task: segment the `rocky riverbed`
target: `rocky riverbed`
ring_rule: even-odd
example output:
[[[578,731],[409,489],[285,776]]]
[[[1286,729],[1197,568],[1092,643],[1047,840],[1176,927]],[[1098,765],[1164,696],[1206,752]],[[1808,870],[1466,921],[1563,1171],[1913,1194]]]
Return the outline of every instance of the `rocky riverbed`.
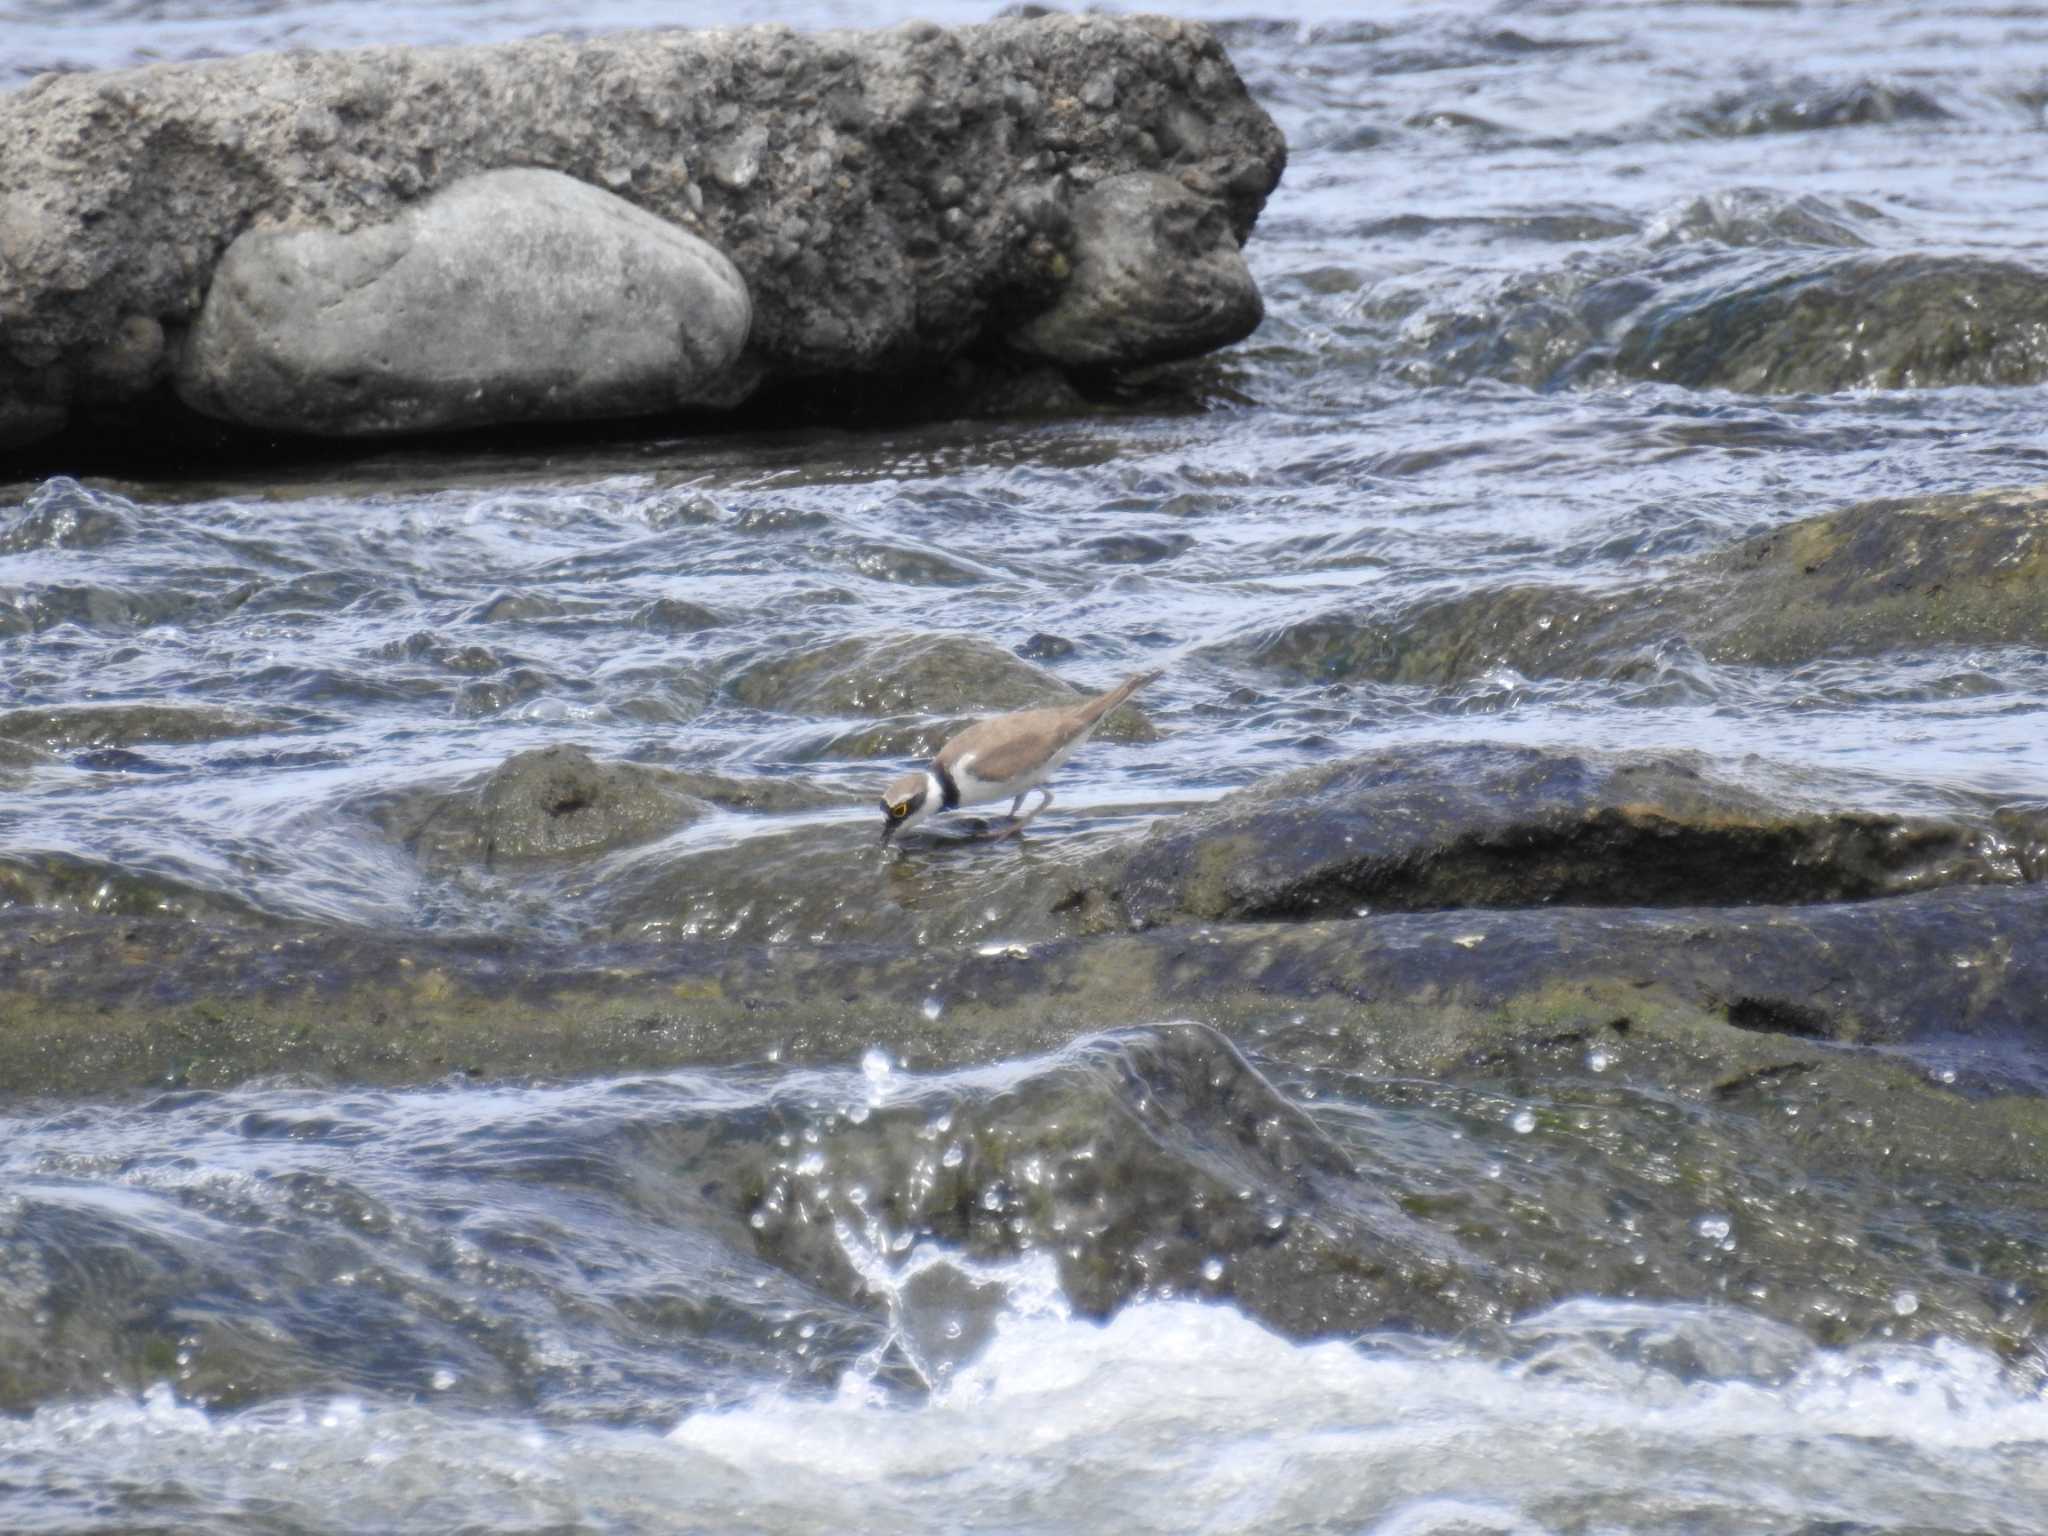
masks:
[[[21,477],[0,487],[0,1526],[62,1531],[1085,1529],[2033,1531],[2048,1500],[2048,456],[2040,446],[2038,88],[2048,37],[2024,15],[1884,2],[1851,25],[1827,9],[1430,7],[1357,17],[937,17],[944,27],[765,30],[541,40],[510,10],[397,7],[374,26],[448,51],[365,51],[348,7],[136,23],[9,16],[42,63],[131,72],[9,81],[5,282],[44,296],[0,325]],[[701,398],[589,311],[620,371],[588,382],[639,425],[568,433],[544,393],[507,385],[482,416],[379,417],[378,390],[252,392],[216,347],[260,343],[279,262],[331,273],[483,232],[519,249],[633,226],[606,198],[660,223],[661,272],[743,285],[745,337]],[[878,784],[981,713],[1071,700],[1143,667],[1164,673],[1059,775],[1057,803],[1019,839],[975,841],[970,811],[883,850]],[[1147,260],[1080,260],[1119,222],[1198,254],[1190,293],[1237,261],[1264,312],[1194,302],[1245,343],[1163,368],[1094,350],[1110,310],[1150,337]],[[20,189],[63,184],[105,203],[23,264]],[[419,436],[512,413],[518,434]]]

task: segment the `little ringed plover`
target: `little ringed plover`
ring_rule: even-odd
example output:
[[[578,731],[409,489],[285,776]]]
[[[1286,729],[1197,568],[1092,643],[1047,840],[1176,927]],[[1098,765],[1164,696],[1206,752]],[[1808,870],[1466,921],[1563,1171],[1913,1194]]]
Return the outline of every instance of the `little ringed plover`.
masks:
[[[1161,673],[1154,671],[1132,676],[1108,692],[1072,705],[1026,710],[983,719],[948,740],[925,768],[904,774],[889,784],[880,803],[885,817],[881,842],[917,827],[939,812],[1011,798],[1010,816],[1015,823],[1000,835],[1016,834],[1051,803],[1054,795],[1043,784],[1115,709]],[[1035,790],[1042,798],[1029,814],[1019,819],[1017,814],[1028,794]]]

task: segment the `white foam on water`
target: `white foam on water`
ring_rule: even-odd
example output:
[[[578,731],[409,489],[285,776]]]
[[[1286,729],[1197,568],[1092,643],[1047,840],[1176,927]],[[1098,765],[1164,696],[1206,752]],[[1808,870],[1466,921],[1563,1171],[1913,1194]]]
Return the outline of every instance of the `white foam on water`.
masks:
[[[1100,1325],[1040,1304],[997,1320],[981,1352],[915,1405],[882,1395],[868,1369],[853,1370],[830,1397],[773,1392],[740,1406],[688,1414],[670,1431],[568,1426],[350,1399],[208,1414],[169,1394],[55,1407],[0,1424],[0,1523],[20,1532],[102,1529],[111,1511],[168,1530],[216,1530],[237,1512],[265,1511],[266,1531],[533,1530],[567,1523],[594,1530],[1140,1532],[1273,1530],[1426,1533],[1562,1530],[1753,1532],[1838,1520],[1881,1530],[2038,1533],[2048,1504],[2048,1399],[1984,1354],[1952,1343],[1816,1351],[1780,1325],[1731,1310],[1582,1300],[1527,1321],[1489,1355],[1437,1340],[1291,1343],[1228,1306],[1179,1301],[1136,1305]],[[1752,1376],[1702,1380],[1654,1362],[1666,1345],[1695,1360],[1744,1348],[1765,1366]]]

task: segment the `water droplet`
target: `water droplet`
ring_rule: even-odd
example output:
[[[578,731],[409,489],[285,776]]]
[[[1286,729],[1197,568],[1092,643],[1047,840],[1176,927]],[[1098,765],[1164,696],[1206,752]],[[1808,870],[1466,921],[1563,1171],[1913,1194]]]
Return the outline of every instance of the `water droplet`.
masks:
[[[1526,1135],[1536,1130],[1537,1120],[1533,1112],[1525,1107],[1515,1115],[1510,1123],[1512,1128],[1517,1134]]]
[[[861,1059],[861,1069],[872,1090],[887,1082],[894,1069],[894,1064],[885,1050],[878,1046],[870,1046]]]
[[[1910,1316],[1918,1311],[1920,1304],[1917,1294],[1910,1289],[1902,1289],[1893,1296],[1891,1305],[1894,1313],[1901,1317]]]
[[[1595,1073],[1600,1073],[1605,1071],[1611,1063],[1611,1058],[1605,1050],[1595,1048],[1587,1053],[1585,1063],[1588,1069]]]
[[[1221,1258],[1212,1256],[1203,1264],[1201,1273],[1204,1279],[1212,1283],[1219,1281],[1224,1273],[1224,1263]]]
[[[964,1151],[959,1143],[955,1142],[947,1147],[941,1158],[942,1165],[947,1168],[957,1168],[964,1160]]]
[[[985,1210],[992,1212],[1000,1211],[1004,1203],[1002,1192],[998,1186],[991,1186],[983,1193],[980,1203]]]
[[[1707,1240],[1718,1243],[1729,1237],[1732,1231],[1732,1222],[1726,1216],[1712,1214],[1699,1217],[1694,1224],[1696,1233]]]
[[[926,998],[921,1006],[922,1015],[928,1022],[937,1022],[943,1013],[944,1005],[943,1000],[934,995]]]
[[[431,1385],[435,1391],[447,1391],[455,1385],[458,1379],[457,1375],[450,1369],[443,1367],[435,1370],[431,1377]]]
[[[749,1217],[749,1225],[756,1230],[764,1230],[767,1224],[766,1212],[756,1211]]]

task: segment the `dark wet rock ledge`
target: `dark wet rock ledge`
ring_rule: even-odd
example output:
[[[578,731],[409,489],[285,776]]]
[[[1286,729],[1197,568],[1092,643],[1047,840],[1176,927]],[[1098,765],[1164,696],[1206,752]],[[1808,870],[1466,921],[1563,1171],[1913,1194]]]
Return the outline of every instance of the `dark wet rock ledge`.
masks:
[[[828,392],[862,380],[958,400],[962,370],[1001,380],[1034,370],[1110,370],[1195,355],[1248,335],[1263,309],[1239,250],[1282,170],[1286,146],[1207,29],[1170,19],[1045,15],[946,30],[920,22],[881,32],[802,35],[777,27],[532,41],[494,47],[277,55],[43,78],[0,100],[0,452],[119,416],[126,433],[203,417],[248,433],[351,437],[727,410],[785,389]]]
[[[874,1045],[926,1068],[1000,1060],[1116,1026],[1192,1019],[1248,1042],[1281,1039],[1388,1070],[1433,1072],[1471,1057],[1571,1035],[1682,1049],[1710,1085],[1842,1059],[1842,1048],[1980,1037],[2040,1050],[2048,1037],[2048,806],[1959,806],[1947,816],[1816,808],[1829,786],[1737,786],[1692,758],[1465,744],[1371,755],[1263,783],[1201,811],[1030,857],[936,844],[900,861],[878,855],[865,815],[742,842],[747,857],[631,843],[733,793],[559,751],[522,755],[474,789],[438,801],[408,838],[427,878],[486,863],[548,905],[573,909],[548,861],[597,894],[577,940],[375,933],[201,910],[174,921],[157,899],[110,907],[93,874],[26,880],[1,864],[0,1091],[71,1094],[172,1083],[208,1087],[284,1071],[348,1081],[427,1082],[450,1072],[568,1075],[761,1060],[846,1062]]]

